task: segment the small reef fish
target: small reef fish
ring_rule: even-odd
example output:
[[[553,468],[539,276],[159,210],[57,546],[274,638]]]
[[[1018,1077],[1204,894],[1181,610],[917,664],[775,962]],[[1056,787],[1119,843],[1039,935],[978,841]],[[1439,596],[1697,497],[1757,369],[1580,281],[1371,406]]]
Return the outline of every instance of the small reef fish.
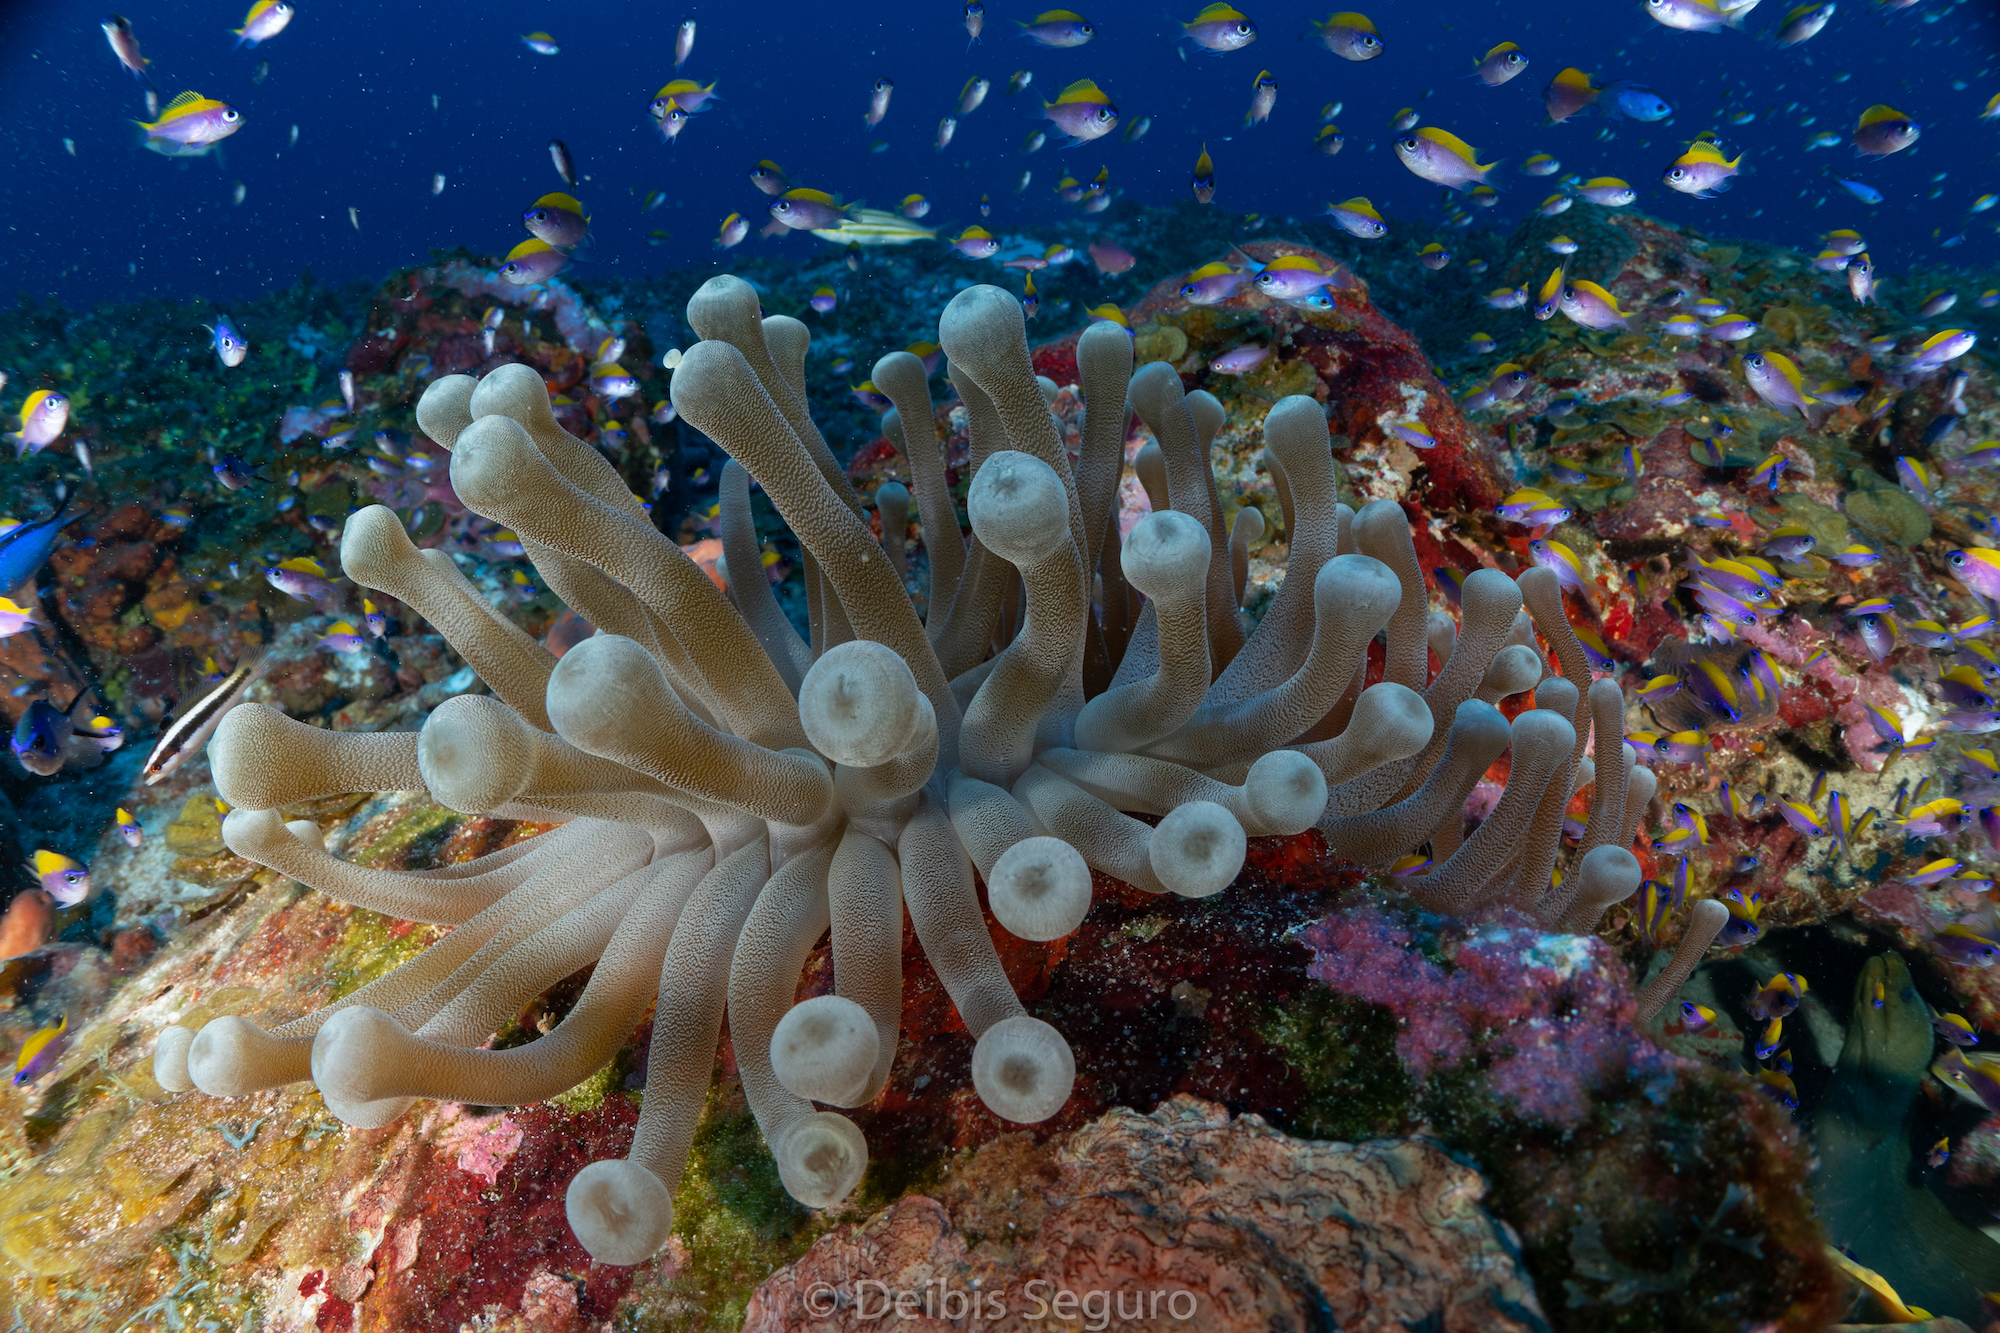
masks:
[[[1266,122],[1274,109],[1277,92],[1277,81],[1270,71],[1264,70],[1259,73],[1253,81],[1251,102],[1243,121],[1245,127]]]
[[[233,491],[244,489],[254,483],[269,481],[237,456],[225,453],[217,459],[211,469],[219,482],[226,488]]]
[[[1378,239],[1388,234],[1386,224],[1370,200],[1365,197],[1356,197],[1337,204],[1329,204],[1326,211],[1344,231],[1361,239]]]
[[[29,453],[38,453],[59,438],[68,422],[70,403],[66,395],[53,390],[37,389],[28,395],[18,413],[19,428],[5,437],[16,444],[17,458]]]
[[[225,318],[218,316],[216,324],[212,326],[202,326],[210,329],[214,349],[223,365],[232,368],[241,365],[247,355],[247,343],[233,328]]]
[[[17,1056],[12,1085],[18,1087],[43,1075],[53,1068],[63,1052],[67,1027],[66,1013],[56,1025],[42,1028],[31,1035],[23,1044]]]
[[[740,214],[732,213],[723,220],[716,239],[713,243],[714,247],[720,249],[730,248],[742,242],[748,236],[749,224]]]
[[[1096,34],[1095,25],[1073,11],[1057,9],[1043,12],[1031,21],[1018,24],[1023,30],[1021,36],[1039,45],[1052,48],[1073,48],[1089,42]],[[969,30],[971,7],[967,8]]]
[[[194,755],[202,751],[222,717],[245,697],[249,688],[264,672],[268,659],[262,648],[249,651],[215,687],[167,728],[144,765],[142,775],[146,785],[156,785]]]
[[[1500,86],[1525,71],[1530,61],[1526,53],[1514,42],[1503,42],[1491,48],[1475,61],[1474,76],[1490,88]]]
[[[1252,280],[1251,274],[1234,268],[1225,263],[1216,262],[1193,271],[1179,290],[1180,296],[1190,304],[1200,306],[1213,305],[1229,298],[1242,286]]]
[[[1475,149],[1445,130],[1427,126],[1393,142],[1393,149],[1399,159],[1412,173],[1425,180],[1454,190],[1469,190],[1474,184],[1484,184],[1495,164],[1478,164]]]
[[[1661,25],[1681,31],[1696,32],[1716,32],[1729,23],[1742,21],[1723,9],[1713,0],[1645,0],[1644,10]]]
[[[1270,356],[1270,348],[1251,345],[1244,345],[1218,356],[1209,363],[1209,368],[1218,373],[1232,375],[1246,374],[1262,365]]]
[[[53,899],[58,906],[66,908],[83,901],[91,891],[89,868],[70,857],[45,849],[37,849],[26,864],[27,871]]]
[[[565,142],[559,139],[551,139],[547,145],[553,165],[559,176],[572,191],[577,188],[578,176],[572,155]]]
[[[885,77],[875,80],[871,88],[868,109],[864,114],[864,124],[870,128],[879,125],[886,116],[894,87],[893,81]]]
[[[1956,1013],[1938,1014],[1932,1018],[1931,1025],[1935,1032],[1956,1047],[1965,1048],[1977,1045],[1979,1040],[1978,1032],[1966,1018]]]
[[[752,183],[763,193],[774,196],[782,195],[790,187],[784,171],[778,164],[770,160],[766,159],[758,162],[751,170],[749,174]]]
[[[282,31],[295,15],[289,0],[254,0],[245,18],[243,27],[232,31],[237,38],[236,47],[255,47]]]
[[[517,286],[525,286],[546,282],[564,270],[571,261],[567,254],[538,237],[520,243],[510,250],[496,272],[501,279]]]
[[[838,298],[835,289],[829,286],[823,286],[816,289],[809,298],[808,303],[812,309],[821,314],[831,313],[836,307]]]
[[[338,620],[330,625],[326,634],[315,640],[315,646],[324,648],[339,654],[346,654],[359,651],[366,646],[366,639],[350,621]]]
[[[850,207],[838,204],[832,196],[823,191],[806,188],[794,188],[784,192],[769,208],[771,215],[783,226],[797,230],[814,230],[831,228],[844,219]]]
[[[1959,924],[1947,927],[1934,933],[1930,941],[1933,951],[1949,961],[1963,965],[1985,968],[2000,960],[2000,941],[1969,926]]]
[[[1692,1002],[1684,1001],[1679,1004],[1683,1026],[1688,1033],[1697,1035],[1716,1027],[1717,1015],[1713,1009]]]
[[[1204,142],[1194,168],[1191,183],[1192,192],[1198,204],[1207,205],[1213,201],[1216,187],[1214,165]]]
[[[1743,359],[1745,378],[1755,393],[1780,412],[1796,410],[1801,417],[1809,418],[1808,408],[1817,402],[1804,388],[1801,376],[1796,364],[1782,354],[1774,352],[1746,355]]]
[[[1909,117],[1887,105],[1877,104],[1866,108],[1858,118],[1851,141],[1859,157],[1884,157],[1903,150],[1913,145],[1921,133],[1921,127]]]
[[[1544,153],[1537,153],[1524,160],[1519,168],[1522,174],[1534,176],[1545,176],[1553,174],[1560,169],[1560,161],[1552,156]]]
[[[1697,139],[1663,172],[1662,181],[1672,189],[1701,198],[1710,198],[1730,188],[1731,178],[1738,174],[1742,153],[1734,159],[1727,159],[1712,140]]]
[[[1257,25],[1227,3],[1213,3],[1202,8],[1192,21],[1182,24],[1183,36],[1205,50],[1217,54],[1238,50],[1255,40],[1258,34]]]
[[[1560,300],[1560,309],[1565,316],[1582,327],[1598,330],[1613,328],[1626,329],[1630,328],[1628,316],[1619,309],[1615,296],[1594,282],[1579,280],[1564,287]]]
[[[1824,29],[1837,9],[1834,3],[1802,5],[1790,11],[1771,34],[1774,44],[1783,47],[1795,46],[1808,40]]]
[[[1624,207],[1636,200],[1637,192],[1623,180],[1612,177],[1599,177],[1587,180],[1576,192],[1589,201],[1605,207]]]
[[[528,49],[537,54],[551,56],[559,54],[560,48],[552,35],[544,31],[537,30],[520,36],[520,40]]]
[[[129,20],[121,15],[112,14],[102,21],[101,27],[109,45],[122,66],[137,78],[148,80],[145,67],[152,62],[140,53],[139,41]]]
[[[1308,20],[1319,33],[1323,44],[1334,54],[1350,61],[1365,61],[1381,55],[1386,48],[1375,25],[1363,14],[1356,12],[1335,12],[1323,22]]]
[[[184,91],[171,101],[153,122],[135,121],[141,146],[164,156],[175,157],[201,156],[211,151],[215,144],[235,133],[242,127],[243,115],[234,107],[192,91]]]
[[[1315,146],[1322,155],[1330,156],[1338,154],[1344,145],[1345,137],[1336,125],[1328,124],[1321,127],[1315,137]]]
[[[116,822],[119,833],[129,848],[137,849],[142,846],[144,838],[143,828],[132,814],[122,806],[116,810]]]
[[[1418,255],[1418,260],[1424,267],[1433,271],[1443,270],[1451,261],[1452,253],[1436,241],[1425,245]]]
[[[1543,98],[1549,124],[1558,124],[1584,111],[1596,102],[1602,90],[1594,84],[1590,76],[1579,69],[1570,66],[1559,72],[1545,88]]]
[[[580,202],[568,194],[557,192],[541,196],[522,215],[523,224],[534,237],[555,248],[567,251],[583,243],[588,237],[589,220]]]

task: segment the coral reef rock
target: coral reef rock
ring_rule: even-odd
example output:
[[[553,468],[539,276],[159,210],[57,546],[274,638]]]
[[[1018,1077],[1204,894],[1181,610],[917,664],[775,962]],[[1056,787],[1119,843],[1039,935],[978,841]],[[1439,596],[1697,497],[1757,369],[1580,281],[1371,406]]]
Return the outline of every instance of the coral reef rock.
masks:
[[[973,1157],[937,1198],[915,1193],[858,1225],[840,1227],[757,1289],[745,1333],[868,1328],[894,1310],[897,1328],[977,1326],[995,1331],[1044,1327],[1049,1320],[1100,1326],[1101,1317],[1133,1330],[1188,1326],[1220,1331],[1333,1326],[1345,1330],[1539,1330],[1547,1327],[1507,1230],[1479,1206],[1486,1184],[1477,1173],[1420,1138],[1349,1144],[1298,1140],[1279,1134],[1254,1115],[1234,1119],[1219,1105],[1179,1095],[1148,1116],[1116,1109],[1047,1149],[1030,1147],[1024,1134],[1000,1140]]]

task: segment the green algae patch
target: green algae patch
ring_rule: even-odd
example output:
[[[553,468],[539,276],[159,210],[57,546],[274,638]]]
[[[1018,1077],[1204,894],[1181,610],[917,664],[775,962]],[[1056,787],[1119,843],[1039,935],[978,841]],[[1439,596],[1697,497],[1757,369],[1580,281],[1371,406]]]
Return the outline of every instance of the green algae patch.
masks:
[[[622,1060],[614,1059],[581,1082],[548,1100],[572,1114],[580,1115],[594,1110],[617,1089],[622,1080]]]
[[[1354,1141],[1408,1133],[1416,1123],[1413,1084],[1396,1054],[1397,1018],[1387,1009],[1328,989],[1306,988],[1272,1010],[1255,1032],[1276,1050],[1306,1090],[1307,1096],[1286,1116],[1266,1115],[1288,1133],[1306,1138]]]
[[[626,1313],[634,1326],[667,1333],[714,1333],[741,1328],[751,1293],[776,1269],[797,1259],[830,1227],[830,1220],[799,1203],[786,1192],[738,1083],[718,1080],[711,1087],[674,1205],[674,1236],[687,1255],[677,1274],[642,1296]]]
[[[1930,516],[1919,503],[1899,490],[1881,487],[1850,492],[1843,501],[1848,519],[1863,531],[1899,546],[1916,547],[1929,539],[1932,529]]]

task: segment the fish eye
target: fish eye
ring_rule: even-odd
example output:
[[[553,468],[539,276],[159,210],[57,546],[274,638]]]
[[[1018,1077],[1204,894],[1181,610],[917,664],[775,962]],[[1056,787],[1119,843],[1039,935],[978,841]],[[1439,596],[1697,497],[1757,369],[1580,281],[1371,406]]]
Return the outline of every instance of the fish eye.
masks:
[[[222,117],[225,122],[233,122],[240,118],[240,113],[232,107],[225,107],[222,113]]]
[[[1086,22],[1079,25],[1078,31],[1086,36],[1094,34],[1094,26]]]
[[[1248,36],[1254,32],[1254,25],[1247,22],[1236,24],[1236,32],[1240,35]]]

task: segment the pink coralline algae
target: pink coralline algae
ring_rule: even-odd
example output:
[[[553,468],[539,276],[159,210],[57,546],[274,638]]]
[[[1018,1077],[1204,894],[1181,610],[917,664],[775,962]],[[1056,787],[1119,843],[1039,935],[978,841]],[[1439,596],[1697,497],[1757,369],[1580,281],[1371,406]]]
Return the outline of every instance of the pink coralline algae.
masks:
[[[1315,954],[1307,973],[1342,993],[1391,1010],[1403,1026],[1395,1046],[1405,1068],[1419,1080],[1485,1056],[1482,1082],[1488,1092],[1521,1116],[1563,1128],[1577,1127],[1588,1117],[1592,1090],[1615,1080],[1631,1080],[1657,1103],[1686,1062],[1646,1041],[1633,1027],[1633,997],[1621,962],[1602,939],[1540,932],[1512,911],[1466,923],[1364,905],[1339,910],[1303,930],[1300,941]]]

